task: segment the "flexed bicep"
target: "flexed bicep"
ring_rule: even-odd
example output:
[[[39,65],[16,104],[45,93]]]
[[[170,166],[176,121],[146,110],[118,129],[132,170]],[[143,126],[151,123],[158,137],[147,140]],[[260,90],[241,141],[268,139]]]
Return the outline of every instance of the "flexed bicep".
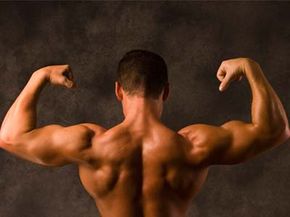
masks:
[[[192,164],[200,166],[201,165],[207,166],[217,164],[229,164],[238,163],[242,162],[247,159],[251,156],[253,156],[254,139],[254,135],[252,135],[250,130],[246,129],[247,128],[245,123],[238,121],[233,121],[221,126],[217,126],[202,124],[197,124],[186,127],[178,132],[188,141],[186,153],[188,159]]]
[[[220,126],[216,126],[201,124],[192,125],[184,128],[179,133],[184,136],[188,142],[187,156],[190,162],[195,165],[203,165],[205,166],[221,164],[235,164],[240,163],[252,158],[272,146],[275,141],[265,140],[261,136],[255,127],[251,124],[240,121],[231,121]]]
[[[213,164],[218,161],[221,154],[223,152],[230,147],[232,137],[230,132],[220,127],[210,125],[202,124],[194,124],[181,129],[178,133],[184,137],[186,141],[186,148],[185,150],[187,158],[191,164],[198,166],[202,165],[207,166]]]
[[[206,125],[194,125],[184,128],[180,132],[189,142],[189,158],[195,163],[199,163],[208,165],[213,164],[228,164],[239,163],[251,158],[264,151],[284,142],[289,138],[290,134],[287,117],[283,107],[277,95],[267,80],[258,64],[252,60],[245,58],[239,58],[223,61],[217,72],[217,77],[221,82],[219,89],[223,92],[233,80],[239,80],[242,76],[246,77],[250,85],[252,93],[251,122],[247,123],[240,121],[230,121],[218,127]]]
[[[63,86],[67,88],[72,88],[74,85],[73,77],[69,65],[56,65],[42,68],[34,72],[27,84],[15,101],[7,113],[2,124],[0,133],[1,147],[11,153],[35,163],[50,166],[56,166],[63,165],[67,163],[82,161],[84,150],[89,148],[91,138],[98,132],[97,127],[92,128],[90,124],[82,124],[66,127],[55,125],[51,125],[40,128],[36,128],[37,119],[36,110],[38,97],[44,86],[48,83]]]
[[[248,79],[252,94],[251,121],[247,123],[240,121],[230,121],[220,126],[231,135],[231,139],[229,147],[222,152],[219,160],[215,163],[238,163],[251,158],[262,152],[282,143],[288,139],[290,135],[287,116],[280,100],[278,96],[266,78],[259,64],[252,60],[247,58],[239,58],[223,61],[216,75],[221,82],[222,91],[232,79],[226,79],[226,85],[223,79],[219,78],[222,71],[226,74],[225,78],[228,76],[234,80],[244,76]]]

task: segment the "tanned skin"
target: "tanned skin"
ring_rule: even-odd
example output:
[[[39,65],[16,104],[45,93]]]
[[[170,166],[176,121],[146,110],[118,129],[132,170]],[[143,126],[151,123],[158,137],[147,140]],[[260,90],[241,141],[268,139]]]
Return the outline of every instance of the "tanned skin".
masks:
[[[241,121],[231,121],[219,126],[213,126],[202,124],[194,124],[175,132],[164,125],[160,120],[164,102],[168,95],[170,87],[166,86],[158,99],[146,98],[139,95],[128,95],[117,81],[115,90],[117,98],[122,103],[125,120],[109,130],[92,123],[84,123],[66,127],[55,125],[51,125],[40,128],[36,128],[36,107],[38,98],[43,87],[48,83],[72,88],[74,84],[69,66],[65,65],[48,66],[34,72],[28,83],[9,110],[2,124],[0,142],[2,148],[20,157],[38,164],[49,166],[60,166],[73,163],[78,165],[80,178],[84,187],[94,200],[102,217],[181,217],[185,216],[191,200],[200,189],[207,176],[209,166],[215,164],[234,164],[243,162],[262,152],[286,141],[289,137],[288,121],[282,105],[278,97],[266,79],[259,65],[252,60],[245,58],[239,58],[223,61],[217,72],[217,77],[221,82],[220,91],[224,91],[232,81],[246,77],[250,85],[252,93],[252,120],[249,124]]]

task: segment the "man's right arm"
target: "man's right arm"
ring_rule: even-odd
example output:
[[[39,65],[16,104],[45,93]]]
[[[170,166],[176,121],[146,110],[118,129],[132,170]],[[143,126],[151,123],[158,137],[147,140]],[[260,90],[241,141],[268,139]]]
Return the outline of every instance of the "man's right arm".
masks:
[[[252,115],[252,119],[251,123],[247,123],[240,121],[231,121],[226,123],[219,127],[199,124],[186,127],[178,132],[188,140],[187,152],[189,160],[196,164],[203,164],[207,165],[216,164],[230,164],[239,163],[251,158],[264,151],[274,146],[282,143],[289,138],[289,132],[287,116],[281,103],[275,92],[265,77],[259,65],[252,60],[245,58],[226,60],[222,62],[217,74],[218,79],[221,81],[220,90],[224,91],[232,81],[241,79],[245,75],[250,85],[252,93],[252,106],[251,111]]]

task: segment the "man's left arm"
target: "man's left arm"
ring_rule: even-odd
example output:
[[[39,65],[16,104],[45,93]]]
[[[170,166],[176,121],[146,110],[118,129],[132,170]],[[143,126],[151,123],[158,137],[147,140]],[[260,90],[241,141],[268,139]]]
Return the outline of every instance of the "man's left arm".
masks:
[[[36,112],[37,101],[41,91],[45,85],[49,82],[55,85],[64,86],[71,89],[74,85],[71,72],[68,65],[57,65],[42,68],[34,72],[27,84],[15,101],[7,113],[2,124],[0,134],[0,147],[13,154],[35,163],[47,166],[59,166],[73,162],[80,162],[85,158],[86,152],[90,147],[92,137],[105,129],[97,126],[92,129],[91,124],[82,124],[66,127],[58,125],[50,125],[40,128],[36,128],[36,123],[37,119]]]

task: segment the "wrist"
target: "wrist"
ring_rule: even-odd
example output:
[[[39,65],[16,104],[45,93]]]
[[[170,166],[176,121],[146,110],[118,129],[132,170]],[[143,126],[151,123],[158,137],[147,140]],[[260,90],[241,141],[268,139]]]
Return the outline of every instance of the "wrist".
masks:
[[[49,81],[50,74],[49,70],[44,67],[44,68],[39,69],[33,73],[32,77],[35,77],[40,80],[47,81],[45,82]]]
[[[252,79],[257,78],[259,78],[264,75],[263,74],[259,64],[255,61],[251,59],[247,58],[245,58],[243,67],[244,71],[244,73],[247,77]]]

